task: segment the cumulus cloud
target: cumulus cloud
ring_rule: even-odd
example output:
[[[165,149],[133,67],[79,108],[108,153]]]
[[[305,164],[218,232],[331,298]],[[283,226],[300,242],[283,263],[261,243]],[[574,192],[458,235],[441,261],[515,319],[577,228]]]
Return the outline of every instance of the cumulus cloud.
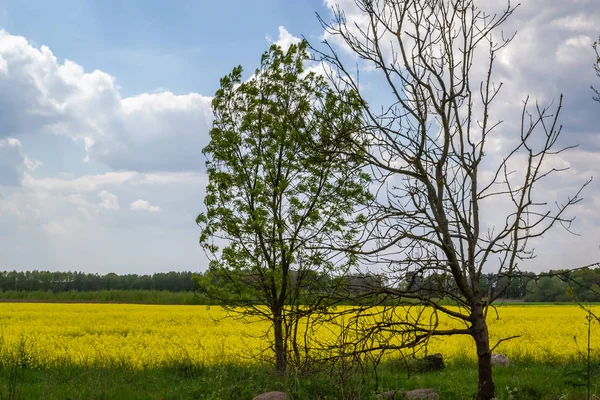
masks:
[[[160,207],[151,205],[148,201],[140,199],[139,199],[129,204],[130,210],[137,211],[158,212],[162,211]]]
[[[135,172],[107,172],[109,173],[94,175],[88,175],[72,179],[56,178],[52,178],[34,179],[31,175],[26,174],[23,181],[23,186],[36,190],[42,190],[53,191],[58,190],[74,192],[85,192],[96,191],[100,187],[108,185],[120,185],[133,179],[139,174]]]
[[[116,269],[130,272],[137,271],[145,273],[173,268],[201,269],[206,266],[201,250],[197,244],[197,227],[194,222],[196,215],[200,212],[204,189],[205,175],[198,172],[163,172],[159,173],[133,173],[129,174],[111,173],[83,176],[63,176],[59,178],[38,178],[26,175],[23,187],[0,187],[0,252],[5,268],[27,269],[35,266],[46,269],[69,270],[82,270],[92,272],[109,272]],[[105,203],[99,195],[106,192],[102,197],[109,200],[116,196],[120,205],[120,211],[110,211],[101,207]],[[140,204],[142,209],[129,212],[129,205],[139,199],[147,199],[148,204]],[[166,254],[178,253],[177,260]],[[23,251],[15,252],[16,246],[23,246]],[[160,204],[160,211],[155,211]]]
[[[495,40],[517,34],[509,46],[499,52],[495,63],[493,81],[504,84],[492,110],[494,119],[505,121],[506,132],[512,132],[519,127],[520,108],[527,95],[531,96],[532,102],[539,101],[541,105],[556,103],[560,94],[564,94],[564,107],[561,121],[572,137],[577,134],[576,142],[585,142],[599,149],[595,134],[600,123],[600,114],[597,110],[597,105],[591,101],[592,93],[590,87],[597,79],[591,66],[594,60],[594,54],[591,45],[599,34],[597,22],[600,18],[600,8],[592,1],[579,1],[566,4],[559,0],[530,0],[521,4],[494,35]],[[340,7],[344,12],[349,30],[360,38],[359,28],[367,29],[370,22],[352,0],[326,0],[325,5],[332,11]],[[480,81],[487,73],[488,52],[486,46],[482,45],[479,57],[474,60],[471,78],[474,90],[478,90]],[[342,54],[355,56],[340,37],[324,32],[322,37],[329,41]],[[479,9],[493,14],[502,12],[507,3],[485,0],[478,3]],[[394,37],[382,39],[383,50],[392,63],[391,45]],[[358,66],[367,71],[372,70],[372,66],[359,62]],[[362,80],[372,79],[374,75],[363,74]],[[350,59],[347,66],[356,62]],[[383,0],[375,3],[382,6]],[[324,15],[326,22],[329,17]]]
[[[203,186],[206,182],[206,174],[198,172],[172,172],[150,173],[141,173],[133,171],[126,172],[109,172],[102,174],[90,175],[86,175],[74,178],[62,177],[38,178],[37,179],[26,173],[22,185],[35,191],[46,191],[66,193],[74,193],[77,197],[82,193],[95,192],[104,187],[117,187],[129,184],[137,186],[142,185],[156,185],[175,184]]]
[[[65,135],[84,143],[89,158],[103,163],[117,170],[163,171],[199,170],[204,166],[198,155],[208,140],[208,132],[212,119],[211,98],[194,93],[181,95],[165,92],[121,98],[113,76],[98,70],[87,72],[78,64],[67,59],[61,64],[47,46],[35,47],[24,38],[0,30],[0,90],[4,94],[0,100],[0,138],[38,132],[52,132]]]
[[[8,218],[12,220],[2,219],[0,225],[12,225],[32,228],[53,222],[69,228],[70,233],[86,227],[94,228],[101,224],[115,225],[126,227],[129,223],[142,224],[146,223],[141,213],[133,220],[127,220],[132,215],[120,214],[117,218],[114,212],[120,210],[120,203],[126,202],[133,211],[161,212],[162,208],[143,199],[151,197],[163,204],[168,204],[170,210],[185,213],[184,217],[175,218],[177,225],[181,219],[192,220],[200,204],[206,178],[204,174],[188,172],[184,173],[109,173],[71,178],[45,178],[37,179],[27,174],[22,187],[8,188],[0,191],[0,218]],[[171,224],[170,220],[157,222]],[[155,219],[152,224],[158,224]]]
[[[98,195],[100,199],[99,207],[106,210],[113,211],[119,210],[120,206],[119,205],[119,200],[117,196],[105,190],[101,192]]]
[[[536,102],[542,107],[550,106],[549,114],[555,113],[560,95],[564,95],[559,122],[562,126],[562,135],[557,147],[580,144],[579,149],[565,152],[554,157],[548,167],[571,167],[569,171],[556,174],[536,185],[537,199],[547,203],[550,209],[555,202],[561,204],[592,176],[598,177],[600,170],[597,161],[600,157],[600,104],[593,102],[590,86],[598,81],[593,69],[594,54],[591,46],[599,32],[600,9],[594,1],[579,1],[566,3],[559,0],[530,0],[521,4],[494,35],[496,40],[516,33],[514,40],[496,55],[493,80],[496,85],[502,83],[502,88],[492,107],[490,117],[494,122],[503,121],[487,142],[487,158],[481,170],[497,165],[519,138],[523,101],[529,96],[529,110],[535,115]],[[571,267],[597,260],[599,253],[597,240],[600,230],[599,209],[600,187],[596,178],[583,193],[584,201],[568,211],[568,216],[578,216],[571,229],[584,235],[582,239],[564,233],[559,226],[534,245],[539,257],[522,268],[540,270],[547,268]],[[349,67],[357,65],[361,72],[361,82],[369,87],[368,99],[374,109],[391,104],[388,86],[378,70],[360,60],[338,36],[324,32],[322,38],[328,41]],[[352,0],[325,0],[325,4],[332,12],[340,7],[347,20],[347,27],[360,39],[359,28],[367,28],[370,22]],[[480,82],[487,73],[489,53],[483,45],[482,50],[474,60],[470,76],[473,91],[478,92]],[[509,208],[495,204],[487,204],[483,211],[484,218],[505,216]],[[477,4],[481,8],[494,14],[506,7],[506,3],[485,0]],[[391,64],[395,61],[390,47],[396,38],[381,38],[384,56]],[[523,170],[514,165],[515,177]],[[535,134],[542,139],[543,133],[540,128]],[[474,115],[482,114],[479,106]],[[383,5],[383,0],[375,3]]]
[[[195,93],[175,94],[166,89],[122,98],[114,77],[100,70],[85,70],[73,60],[58,60],[49,47],[34,44],[21,37],[0,31],[0,162],[0,236],[0,252],[6,265],[21,267],[36,265],[46,268],[104,270],[107,265],[169,266],[172,259],[160,259],[166,254],[180,254],[193,268],[205,261],[195,240],[197,232],[193,217],[200,211],[206,176],[199,172],[205,166],[200,153],[207,141],[212,116],[209,97]],[[502,153],[507,137],[515,134],[514,122],[524,96],[528,93],[546,103],[565,92],[565,107],[563,111],[564,137],[570,143],[583,143],[579,151],[560,155],[556,166],[569,165],[573,168],[543,188],[544,199],[560,201],[576,184],[591,175],[598,175],[600,105],[591,101],[590,84],[598,85],[592,69],[593,54],[586,40],[596,38],[600,10],[593,1],[530,0],[521,6],[504,27],[506,33],[518,32],[516,39],[496,60],[497,81],[504,81],[504,87],[493,117],[507,121],[489,149],[490,156]],[[600,190],[596,180],[584,194],[585,199],[576,210],[579,224],[575,230],[586,235],[576,240],[559,232],[538,245],[538,270],[561,263],[566,266],[585,262],[584,257],[597,257],[597,239],[600,235]],[[33,172],[41,163],[29,159],[19,139],[29,134],[57,134],[67,136],[85,147],[88,159],[106,164],[113,172],[82,176],[76,171],[41,178]],[[378,72],[352,57],[350,63],[361,68],[361,84],[369,87],[376,100],[387,95],[373,78]],[[330,8],[339,3],[351,21],[363,24],[352,0],[325,0]],[[280,26],[277,39],[267,39],[285,48],[301,40]],[[18,254],[7,250],[23,243],[30,250]],[[120,202],[134,212],[106,212],[117,210]],[[341,49],[339,38],[323,36]],[[309,69],[322,73],[322,65],[311,65]],[[479,4],[492,6],[496,3],[488,0]],[[135,243],[123,239],[135,236]],[[149,247],[144,243],[161,243]]]
[[[284,26],[278,26],[278,40],[273,40],[268,34],[266,37],[267,42],[280,46],[283,50],[287,50],[292,44],[300,43],[301,39],[292,35]]]

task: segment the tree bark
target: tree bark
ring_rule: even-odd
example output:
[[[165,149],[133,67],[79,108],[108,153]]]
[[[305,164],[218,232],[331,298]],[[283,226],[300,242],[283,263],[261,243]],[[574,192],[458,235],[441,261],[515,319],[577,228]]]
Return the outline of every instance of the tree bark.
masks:
[[[478,389],[477,400],[490,400],[495,398],[495,389],[492,376],[491,353],[489,339],[489,333],[482,305],[475,305],[472,310],[472,329],[473,331],[472,336],[475,341],[478,359]]]
[[[273,310],[274,343],[275,347],[275,370],[278,375],[284,375],[286,371],[286,358],[284,342],[283,324],[283,320],[281,310]]]

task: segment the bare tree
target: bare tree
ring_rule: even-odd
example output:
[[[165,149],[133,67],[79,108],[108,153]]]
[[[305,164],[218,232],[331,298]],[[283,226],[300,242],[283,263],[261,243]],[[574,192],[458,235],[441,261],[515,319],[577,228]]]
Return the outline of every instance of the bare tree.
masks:
[[[491,344],[486,318],[492,304],[509,286],[522,261],[535,257],[531,241],[542,236],[559,224],[568,230],[573,219],[565,215],[567,209],[581,200],[580,195],[587,182],[561,203],[549,204],[534,189],[546,178],[565,169],[551,166],[552,158],[572,147],[560,147],[557,143],[561,130],[558,119],[562,104],[562,96],[553,111],[525,99],[514,136],[503,133],[503,148],[510,147],[501,157],[487,149],[492,140],[499,137],[501,121],[493,121],[489,114],[502,86],[493,81],[493,66],[498,52],[510,43],[512,37],[496,39],[498,29],[516,9],[509,3],[499,14],[487,14],[470,0],[354,0],[361,14],[357,22],[349,22],[344,11],[338,6],[331,21],[320,19],[329,36],[346,46],[364,63],[380,74],[392,99],[379,110],[368,103],[354,71],[329,41],[325,41],[326,50],[313,49],[332,69],[332,84],[357,91],[364,105],[364,125],[351,152],[368,164],[378,185],[376,200],[359,246],[349,250],[385,270],[394,283],[378,289],[373,304],[345,311],[348,317],[343,319],[354,332],[345,331],[347,352],[360,352],[400,350],[424,346],[430,338],[460,334],[474,338],[478,362],[478,400],[495,398],[491,364],[491,354],[497,345]],[[483,291],[484,271],[492,269],[505,280],[493,290]],[[419,283],[433,275],[440,277],[435,290],[422,290]],[[441,324],[443,315],[453,323]],[[447,306],[449,298],[457,306]],[[490,223],[494,216],[501,222]]]
[[[598,77],[600,77],[600,55],[598,46],[600,41],[600,37],[599,36],[599,40],[593,44],[593,48],[595,52],[596,60],[593,66],[595,70]],[[596,93],[596,97],[594,97],[594,100],[600,102],[600,93],[597,89],[592,86],[592,90]]]

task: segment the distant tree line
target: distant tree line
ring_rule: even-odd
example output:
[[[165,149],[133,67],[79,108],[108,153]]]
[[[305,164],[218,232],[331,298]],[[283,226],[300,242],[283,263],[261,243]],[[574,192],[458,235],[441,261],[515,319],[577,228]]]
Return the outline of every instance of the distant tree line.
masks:
[[[526,292],[523,300],[531,302],[563,302],[575,299],[579,301],[596,302],[600,302],[600,268],[583,268],[576,270],[556,270],[545,273],[539,274],[536,280],[527,283]]]
[[[109,290],[149,290],[176,292],[204,292],[193,281],[193,275],[202,276],[209,273],[195,274],[189,271],[179,272],[175,271],[143,275],[129,274],[120,275],[113,273],[104,274],[77,272],[35,271],[0,271],[0,291],[5,292],[9,291],[26,292],[40,291],[45,292],[85,292]],[[503,295],[503,299],[530,302],[567,302],[576,299],[580,301],[600,302],[600,268],[585,268],[572,271],[566,270],[552,270],[538,274],[530,272],[524,272],[512,277],[509,286]],[[303,284],[307,292],[318,294],[330,293],[332,285],[353,294],[372,293],[385,288],[388,282],[385,276],[373,274],[351,274],[344,276],[342,280],[320,275],[311,271],[312,279],[304,279]],[[457,289],[453,280],[449,277],[442,274],[431,274],[426,276],[415,275],[407,277],[402,283],[403,289],[443,298],[455,293]],[[504,286],[508,277],[490,273],[482,276],[481,288],[491,295]],[[292,287],[297,279],[297,271],[291,271]],[[249,276],[247,285],[253,284],[253,280]]]
[[[480,278],[479,284],[483,293],[488,297],[492,298],[498,293],[503,290],[502,298],[512,300],[525,300],[529,294],[529,290],[536,291],[535,282],[538,276],[534,273],[528,272],[513,275],[510,280],[508,276],[493,273],[483,274]],[[431,273],[426,276],[412,273],[414,274],[407,274],[406,278],[401,285],[403,285],[403,290],[441,299],[444,298],[454,298],[459,295],[458,289],[455,281],[450,274],[446,273],[441,274],[435,273]]]
[[[80,292],[108,290],[155,290],[175,292],[190,292],[195,290],[195,286],[192,280],[192,272],[175,272],[157,273],[149,275],[128,274],[120,275],[113,273],[104,274],[77,272],[56,272],[35,270],[33,271],[6,271],[0,272],[0,288],[1,292],[12,291],[50,291],[55,292],[76,291]]]
[[[574,300],[593,302],[600,302],[600,268],[582,268],[574,270],[553,270],[536,274],[532,272],[515,273],[510,279],[506,276],[490,273],[482,275],[480,285],[482,292],[492,297],[508,284],[502,295],[502,299],[511,300],[520,300],[526,302],[566,302]],[[426,276],[414,274],[408,275],[402,284],[406,290],[440,298],[450,297],[458,293],[455,281],[445,274],[432,273]]]

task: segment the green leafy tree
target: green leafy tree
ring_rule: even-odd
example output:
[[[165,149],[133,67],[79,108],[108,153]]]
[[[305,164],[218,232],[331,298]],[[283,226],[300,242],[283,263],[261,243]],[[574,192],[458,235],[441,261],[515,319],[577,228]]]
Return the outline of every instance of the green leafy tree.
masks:
[[[355,259],[315,249],[334,239],[350,244],[361,218],[355,206],[368,200],[368,176],[354,159],[344,155],[344,138],[360,127],[360,105],[354,91],[333,92],[322,77],[303,68],[309,57],[306,42],[291,46],[286,52],[274,45],[262,56],[260,67],[247,81],[242,82],[242,67],[238,66],[228,75],[222,78],[212,104],[215,119],[210,134],[210,142],[203,152],[207,158],[208,183],[204,203],[207,211],[199,215],[196,221],[201,228],[200,242],[210,259],[209,271],[195,279],[207,295],[234,311],[244,312],[271,321],[276,372],[285,373],[291,352],[299,362],[300,352],[295,336],[298,320],[312,310],[305,295],[315,282],[313,271],[326,275],[333,270],[350,266]]]

